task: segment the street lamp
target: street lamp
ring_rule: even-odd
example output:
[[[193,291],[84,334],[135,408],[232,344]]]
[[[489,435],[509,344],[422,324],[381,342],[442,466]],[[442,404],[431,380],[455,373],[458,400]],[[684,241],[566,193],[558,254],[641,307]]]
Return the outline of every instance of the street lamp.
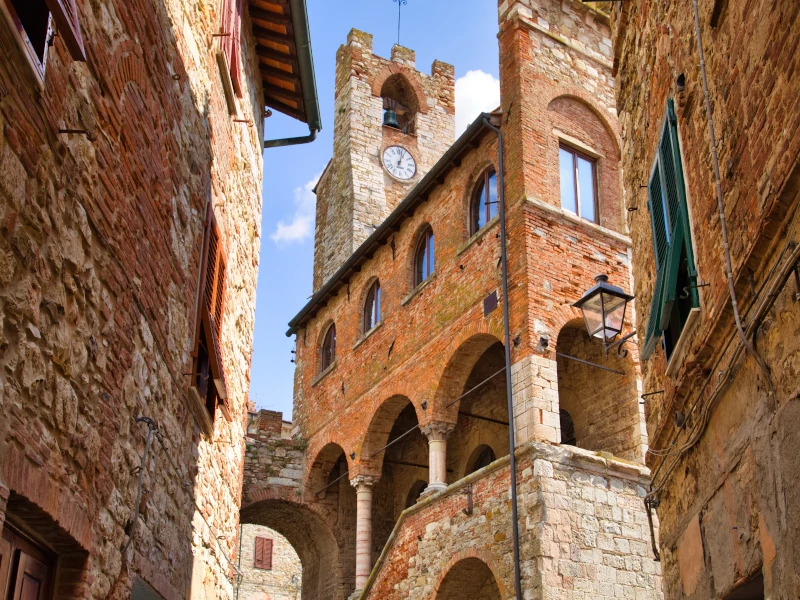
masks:
[[[605,353],[616,347],[618,356],[623,357],[627,356],[627,351],[622,349],[622,345],[637,332],[634,331],[615,341],[622,332],[628,302],[635,298],[627,294],[620,288],[609,284],[607,275],[602,274],[595,277],[596,285],[587,291],[573,306],[580,309],[590,336],[598,338],[603,341]]]

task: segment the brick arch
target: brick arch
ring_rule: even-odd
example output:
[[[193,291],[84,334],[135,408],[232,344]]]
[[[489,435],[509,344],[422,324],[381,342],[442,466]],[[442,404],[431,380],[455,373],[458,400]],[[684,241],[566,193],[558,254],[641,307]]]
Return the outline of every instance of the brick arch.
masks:
[[[554,101],[560,98],[570,98],[586,106],[599,120],[613,140],[617,159],[621,157],[621,139],[616,128],[616,119],[610,119],[608,114],[604,112],[596,106],[596,99],[591,96],[582,88],[576,86],[564,85],[560,85],[550,88],[550,93],[546,98],[546,104],[549,110]]]
[[[397,63],[391,63],[377,72],[372,78],[370,82],[371,91],[374,97],[380,97],[382,89],[387,79],[396,75],[402,75],[408,82],[416,97],[417,104],[416,110],[420,113],[427,114],[428,110],[426,95],[419,80],[419,76],[414,70]]]
[[[504,335],[502,317],[492,319],[481,318],[473,321],[461,329],[442,354],[448,360],[437,365],[438,371],[432,375],[432,380],[437,382],[427,421],[442,420],[455,423],[459,407],[458,401],[449,408],[444,408],[462,393],[465,384],[473,367],[484,351],[497,342],[502,342]]]
[[[373,457],[387,442],[392,429],[400,413],[410,404],[414,409],[418,423],[425,414],[420,408],[412,402],[408,396],[397,394],[385,399],[373,410],[369,419],[369,424],[363,436],[360,446],[356,469],[359,474],[368,474],[373,476],[380,477],[382,470],[385,451]]]
[[[345,442],[340,431],[335,428],[330,426],[325,429],[324,434],[319,433],[314,435],[305,453],[305,473],[304,480],[307,485],[309,472],[320,453],[325,447],[333,444],[342,448],[348,461],[348,468],[352,469],[352,461],[349,454],[353,451],[352,447]]]
[[[314,457],[307,466],[304,487],[306,491],[305,496],[309,502],[313,502],[316,498],[317,492],[327,485],[331,471],[335,466],[341,455],[344,454],[347,465],[348,471],[352,470],[351,460],[342,446],[336,442],[331,441],[322,445],[313,455],[308,455]]]
[[[498,577],[499,570],[496,566],[490,554],[486,550],[471,548],[455,553],[439,575],[433,589],[434,598],[438,600],[440,591],[444,591],[442,587],[449,574],[453,571],[454,567],[463,561],[477,560],[487,567],[493,576],[499,590],[500,598],[507,598],[506,587],[502,579]]]

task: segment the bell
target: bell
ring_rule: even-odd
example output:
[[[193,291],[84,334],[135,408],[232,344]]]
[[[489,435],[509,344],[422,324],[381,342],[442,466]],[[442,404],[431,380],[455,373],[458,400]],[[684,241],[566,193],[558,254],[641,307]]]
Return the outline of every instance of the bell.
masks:
[[[394,109],[389,108],[384,111],[383,125],[388,126],[399,129],[399,124],[397,120],[397,115]]]

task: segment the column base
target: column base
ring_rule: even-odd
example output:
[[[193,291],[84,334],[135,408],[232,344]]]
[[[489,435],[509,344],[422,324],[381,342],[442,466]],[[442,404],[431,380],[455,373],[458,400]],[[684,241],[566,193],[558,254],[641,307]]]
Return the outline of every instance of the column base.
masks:
[[[364,590],[356,590],[346,599],[349,600],[359,600],[360,597],[363,591]]]
[[[448,485],[445,483],[438,482],[434,482],[429,484],[424,490],[421,495],[421,497],[426,497],[431,495],[437,493],[441,492],[447,489]]]

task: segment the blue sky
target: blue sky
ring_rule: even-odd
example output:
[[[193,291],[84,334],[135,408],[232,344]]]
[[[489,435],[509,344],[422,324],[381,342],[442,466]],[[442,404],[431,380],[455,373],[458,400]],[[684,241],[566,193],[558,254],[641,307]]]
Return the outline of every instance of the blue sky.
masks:
[[[335,53],[353,27],[374,34],[374,53],[387,58],[397,38],[397,3],[392,0],[307,0],[317,84],[324,129],[313,144],[265,150],[262,231],[250,397],[258,407],[282,411],[289,420],[292,408],[294,367],[291,362],[294,340],[285,336],[288,321],[303,307],[312,291],[314,208],[313,183],[331,157],[332,147]],[[432,61],[438,59],[454,65],[456,74],[457,134],[482,110],[491,110],[499,104],[498,85],[497,0],[409,0],[402,8],[401,44],[416,51],[417,69],[429,74]],[[266,121],[265,134],[268,139],[307,134],[305,125],[276,113]]]

